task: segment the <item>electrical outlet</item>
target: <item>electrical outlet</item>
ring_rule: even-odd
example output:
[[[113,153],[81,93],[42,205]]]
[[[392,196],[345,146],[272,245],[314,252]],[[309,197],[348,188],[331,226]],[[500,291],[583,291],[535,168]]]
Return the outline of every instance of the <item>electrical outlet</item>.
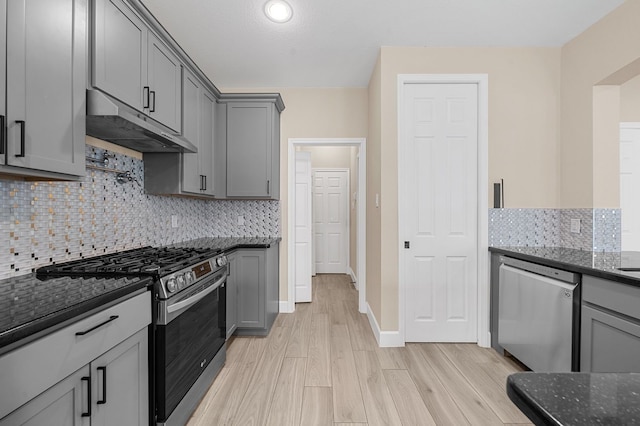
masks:
[[[581,220],[579,219],[571,219],[570,232],[573,233],[578,233],[578,235],[581,231]]]
[[[173,228],[177,228],[178,226],[178,216],[176,215],[171,215],[171,227]]]
[[[240,226],[244,226],[245,224],[245,220],[244,216],[239,215],[238,217],[237,215],[237,225]]]

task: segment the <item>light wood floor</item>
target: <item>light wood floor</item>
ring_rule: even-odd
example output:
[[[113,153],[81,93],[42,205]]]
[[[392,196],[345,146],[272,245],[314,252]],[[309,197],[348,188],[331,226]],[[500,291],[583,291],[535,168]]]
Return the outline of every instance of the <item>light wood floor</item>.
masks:
[[[236,337],[229,343],[226,363],[190,420],[187,426],[240,425],[391,425],[503,425],[530,424],[526,417],[510,402],[505,391],[506,376],[521,369],[516,364],[492,350],[480,348],[474,344],[408,344],[403,348],[378,348],[366,316],[357,311],[357,294],[346,275],[318,275],[313,282],[313,304],[296,304],[296,313],[280,314],[268,337]]]

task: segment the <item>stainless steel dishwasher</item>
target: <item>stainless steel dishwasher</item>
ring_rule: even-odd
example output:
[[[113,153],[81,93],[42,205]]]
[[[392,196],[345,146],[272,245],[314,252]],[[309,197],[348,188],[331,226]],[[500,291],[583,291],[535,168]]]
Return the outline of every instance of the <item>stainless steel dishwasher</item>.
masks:
[[[546,266],[507,257],[501,257],[499,277],[499,306],[498,343],[507,351],[532,370],[538,372],[566,372],[579,370],[580,275]]]

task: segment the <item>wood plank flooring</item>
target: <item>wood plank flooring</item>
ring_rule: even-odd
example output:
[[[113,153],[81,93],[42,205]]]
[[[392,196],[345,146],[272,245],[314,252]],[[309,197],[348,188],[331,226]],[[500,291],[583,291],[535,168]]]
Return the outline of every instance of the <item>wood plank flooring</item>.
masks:
[[[517,364],[489,349],[480,348],[474,344],[408,344],[403,348],[378,348],[366,316],[357,311],[357,293],[346,275],[327,275],[313,277],[313,302],[309,304],[296,304],[296,313],[279,315],[268,337],[235,337],[228,343],[227,362],[189,421],[188,426],[247,425],[307,426],[386,425],[531,425],[529,421],[509,400],[505,391],[506,376],[521,369]]]

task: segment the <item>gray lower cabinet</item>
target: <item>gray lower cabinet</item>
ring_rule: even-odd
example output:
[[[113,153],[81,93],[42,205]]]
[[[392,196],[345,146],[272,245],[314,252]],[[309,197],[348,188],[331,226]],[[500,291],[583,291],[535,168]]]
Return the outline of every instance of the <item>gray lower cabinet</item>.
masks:
[[[28,425],[33,426],[68,425],[149,425],[148,325],[151,320],[151,308],[150,292],[145,292],[108,308],[6,354],[0,358],[0,426]]]
[[[640,287],[633,286],[589,276],[583,276],[583,302],[581,312],[581,371],[588,372],[640,372],[640,305]]]
[[[27,425],[88,426],[92,423],[90,417],[82,415],[88,413],[89,407],[87,398],[90,381],[90,366],[86,365],[60,382],[53,386],[31,401],[0,421],[0,425],[15,426]]]
[[[148,425],[148,338],[146,329],[143,329],[87,365],[83,367],[0,421],[0,425],[54,425],[58,426],[75,425]]]
[[[85,171],[86,68],[87,64],[87,23],[88,15],[87,0],[0,0],[0,19],[5,30],[0,37],[0,79],[0,105],[0,124],[2,128],[0,140],[0,173],[28,175],[56,178],[52,173],[81,177]]]
[[[228,276],[226,284],[226,338],[229,339],[235,332],[237,328],[238,297],[238,287],[236,281],[236,252],[227,255],[228,263]]]
[[[145,22],[122,0],[95,0],[94,5],[92,40],[93,58],[91,70],[92,85],[125,103],[177,132],[181,132],[181,63],[178,57],[153,33]]]
[[[187,70],[183,69],[182,95],[183,113],[182,122],[183,136],[199,149],[197,153],[144,153],[145,173],[145,189],[147,193],[162,195],[164,194],[197,196],[210,199],[215,193],[214,178],[214,141],[216,124],[215,113],[217,105],[215,96],[206,89],[203,83]]]
[[[280,114],[274,102],[226,101],[227,108],[226,113],[226,197],[231,198],[256,198],[279,199],[279,174]]]
[[[235,264],[232,271],[234,284],[237,288],[237,317],[236,322],[237,326],[236,335],[267,335],[271,328],[279,312],[278,245],[275,244],[266,249],[240,249],[235,252]]]

